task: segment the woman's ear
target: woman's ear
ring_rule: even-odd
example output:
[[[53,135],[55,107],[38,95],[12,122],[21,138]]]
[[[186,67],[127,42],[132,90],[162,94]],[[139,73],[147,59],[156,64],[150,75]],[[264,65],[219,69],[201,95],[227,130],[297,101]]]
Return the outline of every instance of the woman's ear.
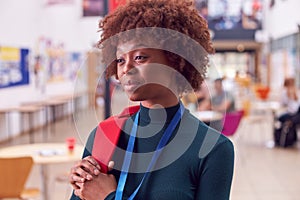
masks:
[[[115,79],[114,82],[119,85],[122,83],[120,81],[117,74],[114,75]]]

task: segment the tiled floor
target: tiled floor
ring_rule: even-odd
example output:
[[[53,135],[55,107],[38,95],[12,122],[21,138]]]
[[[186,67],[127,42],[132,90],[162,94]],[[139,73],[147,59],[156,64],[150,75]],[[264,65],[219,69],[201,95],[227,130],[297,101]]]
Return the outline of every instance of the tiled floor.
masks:
[[[250,121],[244,120],[237,132],[232,138],[235,144],[236,156],[235,169],[233,182],[231,200],[300,200],[300,146],[291,149],[269,148],[265,144],[266,141],[272,138],[270,130],[264,126],[257,126],[254,124],[246,124]],[[67,136],[76,136],[78,143],[84,143],[90,130],[96,126],[97,122],[102,119],[102,110],[95,111],[90,109],[86,109],[74,114],[75,124],[73,119],[67,118],[61,120],[56,123],[51,125],[50,130],[52,130],[49,136],[49,142],[63,142]],[[48,185],[51,196],[51,200],[64,200],[68,199],[71,189],[67,182],[59,182],[55,181],[55,177],[65,173],[71,168],[72,162],[67,164],[58,164],[49,166],[50,174],[50,184]],[[30,186],[40,187],[40,182],[39,166],[34,166],[28,181],[27,185]],[[0,147],[23,143],[28,143],[29,140],[28,135],[24,135],[7,142],[0,144]],[[35,131],[36,142],[41,141],[42,130]],[[118,103],[114,102],[112,103],[118,107],[127,104],[127,102]],[[118,109],[114,106],[113,110],[114,114]]]

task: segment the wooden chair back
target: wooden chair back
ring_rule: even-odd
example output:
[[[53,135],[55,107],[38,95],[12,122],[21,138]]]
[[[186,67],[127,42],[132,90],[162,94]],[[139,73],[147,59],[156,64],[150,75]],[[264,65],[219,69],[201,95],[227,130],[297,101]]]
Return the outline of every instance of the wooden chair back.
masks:
[[[0,158],[0,199],[3,198],[21,198],[21,194],[24,189],[27,179],[31,171],[33,165],[33,161],[32,157],[16,157],[12,158]]]

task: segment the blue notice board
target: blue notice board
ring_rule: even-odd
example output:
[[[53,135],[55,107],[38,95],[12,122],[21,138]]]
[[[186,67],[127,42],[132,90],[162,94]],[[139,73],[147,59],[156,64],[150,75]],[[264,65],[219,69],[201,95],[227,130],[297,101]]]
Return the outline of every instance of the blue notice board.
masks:
[[[22,49],[11,47],[0,47],[0,89],[15,86],[24,85],[29,84],[29,63],[28,61],[29,49]]]

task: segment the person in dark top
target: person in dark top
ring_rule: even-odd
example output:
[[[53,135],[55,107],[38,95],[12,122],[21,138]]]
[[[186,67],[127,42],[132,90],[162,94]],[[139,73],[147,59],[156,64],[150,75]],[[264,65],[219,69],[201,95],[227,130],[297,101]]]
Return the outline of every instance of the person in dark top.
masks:
[[[106,67],[106,77],[116,76],[130,100],[140,102],[140,107],[138,111],[126,120],[110,163],[110,169],[108,173],[102,173],[99,165],[91,154],[94,144],[94,140],[97,128],[91,132],[85,147],[82,160],[72,168],[69,179],[74,191],[70,199],[75,200],[125,199],[160,200],[197,200],[224,200],[229,199],[234,165],[234,147],[230,140],[194,117],[181,103],[180,98],[184,92],[198,90],[207,72],[209,54],[214,53],[206,20],[200,16],[192,3],[187,0],[132,0],[108,15],[99,23],[99,27],[102,32],[101,38],[98,44],[102,52]]]
[[[226,112],[230,112],[234,111],[235,107],[234,99],[233,95],[229,92],[224,90],[223,85],[223,78],[216,78],[214,82],[215,93],[212,97],[211,104],[212,102],[212,110],[225,113]]]

